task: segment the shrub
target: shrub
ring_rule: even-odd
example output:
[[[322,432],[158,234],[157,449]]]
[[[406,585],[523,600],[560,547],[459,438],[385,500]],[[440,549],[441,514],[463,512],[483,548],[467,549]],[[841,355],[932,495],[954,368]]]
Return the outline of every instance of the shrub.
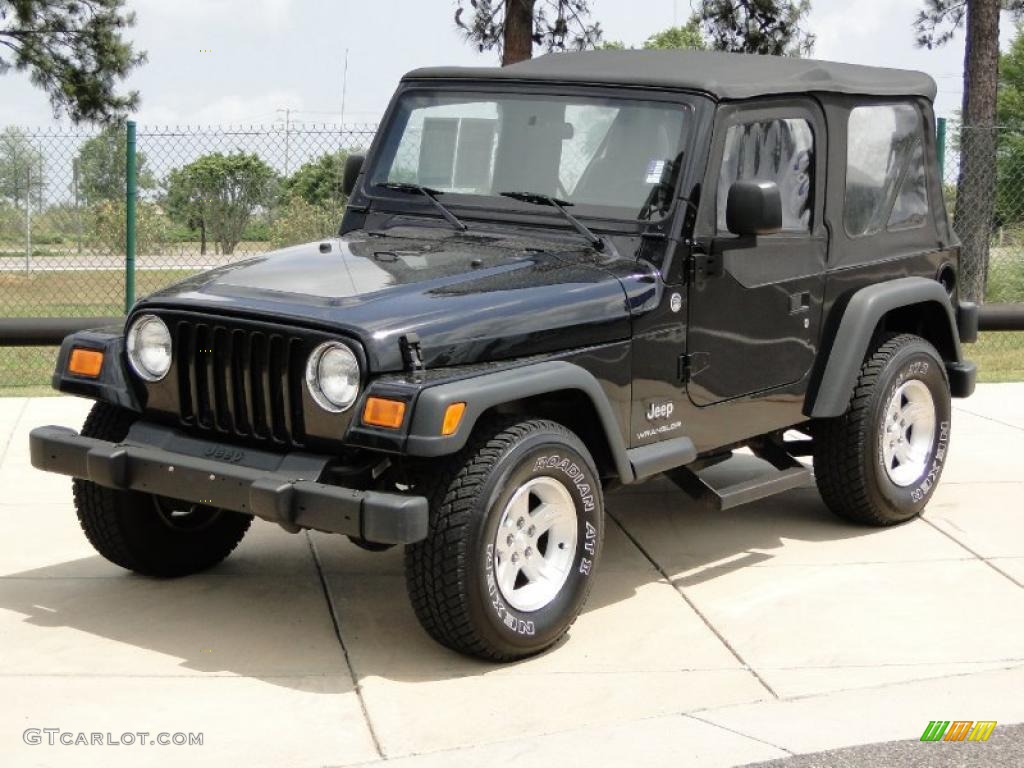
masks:
[[[91,248],[118,254],[124,254],[126,250],[126,206],[124,202],[102,201],[91,206],[88,210],[87,238]],[[169,239],[170,229],[168,219],[160,207],[155,203],[139,201],[136,208],[136,253],[146,253],[155,251]]]
[[[327,237],[334,236],[337,232],[341,216],[340,208],[312,205],[300,197],[295,197],[276,209],[270,229],[270,240],[275,246],[280,247],[297,244]]]

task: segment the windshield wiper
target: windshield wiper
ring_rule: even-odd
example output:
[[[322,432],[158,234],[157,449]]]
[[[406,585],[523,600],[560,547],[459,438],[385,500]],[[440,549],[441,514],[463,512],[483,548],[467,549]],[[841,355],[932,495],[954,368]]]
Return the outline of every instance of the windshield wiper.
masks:
[[[459,231],[465,231],[469,228],[460,219],[438,200],[437,196],[444,193],[438,190],[431,189],[415,183],[403,182],[384,182],[373,186],[409,194],[419,194],[427,198],[452,226]]]
[[[593,248],[599,251],[604,250],[605,241],[569,212],[566,208],[573,203],[544,194],[528,192],[507,191],[498,193],[502,196],[528,203],[552,207],[559,211],[566,220],[570,222],[577,231],[586,238]]]

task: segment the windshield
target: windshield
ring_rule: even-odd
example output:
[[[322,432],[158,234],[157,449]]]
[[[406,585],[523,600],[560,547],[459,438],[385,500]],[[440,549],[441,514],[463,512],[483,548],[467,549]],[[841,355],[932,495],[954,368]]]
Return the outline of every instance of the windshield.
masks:
[[[663,217],[671,203],[681,160],[684,125],[689,114],[687,105],[667,102],[557,95],[434,92],[412,91],[401,97],[384,137],[378,157],[368,175],[370,186],[399,183],[418,184],[444,195],[445,204],[507,205],[500,193],[514,192],[550,196],[572,205],[577,215],[623,219],[654,219]]]

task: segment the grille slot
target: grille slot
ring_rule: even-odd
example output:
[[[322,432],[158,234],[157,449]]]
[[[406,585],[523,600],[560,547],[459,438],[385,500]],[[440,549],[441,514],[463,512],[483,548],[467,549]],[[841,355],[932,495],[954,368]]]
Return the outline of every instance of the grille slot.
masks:
[[[175,332],[180,419],[183,424],[206,431],[248,438],[280,445],[302,446],[304,441],[300,379],[293,362],[301,367],[302,339],[285,333],[244,328],[233,328],[214,322],[187,319],[177,321]]]

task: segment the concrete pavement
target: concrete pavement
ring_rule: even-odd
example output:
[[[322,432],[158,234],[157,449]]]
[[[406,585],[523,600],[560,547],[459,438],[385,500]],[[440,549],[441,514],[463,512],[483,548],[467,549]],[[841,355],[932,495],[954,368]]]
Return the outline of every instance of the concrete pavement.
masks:
[[[231,558],[207,574],[168,582],[129,575],[95,555],[76,526],[68,479],[36,472],[28,465],[27,432],[41,423],[80,426],[90,403],[70,398],[0,399],[0,715],[0,765],[166,765],[337,766],[391,761],[411,765],[738,765],[870,743],[919,738],[930,719],[1024,722],[1024,458],[1024,385],[982,385],[974,398],[956,403],[949,465],[924,519],[886,531],[862,528],[834,520],[811,488],[715,515],[696,510],[669,482],[657,481],[611,493],[604,561],[590,601],[566,642],[541,657],[505,667],[468,660],[434,645],[419,628],[405,599],[400,550],[371,555],[339,537],[286,533],[259,520]],[[24,731],[31,728],[102,734],[202,732],[203,746],[95,745],[25,744]],[[753,458],[741,457],[717,469],[723,476],[750,470]],[[945,746],[983,751],[985,743]]]

